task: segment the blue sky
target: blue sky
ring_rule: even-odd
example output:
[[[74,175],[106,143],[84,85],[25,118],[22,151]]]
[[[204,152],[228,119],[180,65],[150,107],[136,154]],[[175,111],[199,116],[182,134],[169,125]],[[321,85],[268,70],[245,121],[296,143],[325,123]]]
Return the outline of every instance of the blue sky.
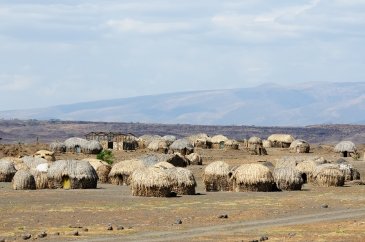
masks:
[[[363,82],[365,78],[365,0],[241,0],[125,0],[121,1],[95,0],[65,0],[61,1],[21,0],[0,1],[0,110],[40,107],[84,101],[126,97],[180,91],[248,87],[270,82],[282,85],[316,81],[337,82]]]

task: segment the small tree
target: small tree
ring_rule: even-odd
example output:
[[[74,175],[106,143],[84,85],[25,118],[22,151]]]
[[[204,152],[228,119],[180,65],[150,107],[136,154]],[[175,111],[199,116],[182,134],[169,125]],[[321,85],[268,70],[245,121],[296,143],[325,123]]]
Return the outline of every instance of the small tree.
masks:
[[[114,158],[113,154],[111,150],[103,150],[97,155],[97,159],[102,160],[108,163],[108,164],[112,164],[114,159]]]

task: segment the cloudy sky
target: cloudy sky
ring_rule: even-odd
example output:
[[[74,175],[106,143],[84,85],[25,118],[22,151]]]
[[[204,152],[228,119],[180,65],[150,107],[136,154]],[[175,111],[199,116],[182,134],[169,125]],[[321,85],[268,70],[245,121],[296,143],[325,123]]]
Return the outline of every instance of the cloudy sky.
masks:
[[[315,81],[340,82],[363,82],[365,78],[365,0],[359,0],[208,0],[122,0],[118,1],[100,0],[16,0],[0,1],[0,110],[40,107],[85,101],[126,97],[180,91],[245,87],[269,83],[285,84]]]

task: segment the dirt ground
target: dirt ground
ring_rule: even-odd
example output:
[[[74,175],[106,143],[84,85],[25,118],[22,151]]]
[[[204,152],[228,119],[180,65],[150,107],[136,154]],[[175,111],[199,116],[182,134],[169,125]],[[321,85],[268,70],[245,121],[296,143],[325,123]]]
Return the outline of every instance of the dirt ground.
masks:
[[[168,198],[132,197],[129,187],[106,184],[98,184],[98,189],[80,190],[54,190],[16,191],[11,188],[11,183],[0,183],[0,239],[4,237],[8,241],[22,241],[22,234],[30,233],[33,240],[43,231],[47,232],[47,237],[36,239],[42,241],[251,241],[266,237],[271,241],[365,241],[365,186],[347,184],[343,187],[316,187],[306,183],[301,191],[264,193],[260,192],[205,192],[201,177],[204,167],[212,161],[222,160],[232,165],[262,161],[273,161],[283,156],[296,155],[285,149],[268,149],[269,156],[250,156],[245,150],[197,150],[203,157],[203,166],[189,166],[196,178],[198,184],[197,195]],[[335,160],[341,157],[337,154],[332,152],[330,147],[316,144],[307,156],[322,156],[329,160]],[[145,149],[132,152],[113,152],[117,161],[149,153]],[[362,177],[365,177],[365,161],[347,158],[360,172]],[[47,147],[42,144],[22,147],[22,154],[33,154],[37,149]],[[86,155],[70,154],[57,154],[57,159],[83,159]],[[14,148],[3,145],[0,156],[6,156],[4,151],[9,152]],[[364,155],[364,146],[360,146],[360,152]],[[106,229],[110,223],[114,230]],[[224,214],[229,218],[218,218]],[[79,236],[72,235],[78,230]],[[175,223],[180,219],[182,224]],[[323,208],[326,203],[329,208]]]

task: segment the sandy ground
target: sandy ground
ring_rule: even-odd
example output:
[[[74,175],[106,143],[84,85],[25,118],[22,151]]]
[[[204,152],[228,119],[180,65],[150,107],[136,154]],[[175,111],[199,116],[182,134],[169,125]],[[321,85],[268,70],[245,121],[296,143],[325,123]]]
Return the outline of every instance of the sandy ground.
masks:
[[[11,183],[0,183],[0,237],[7,241],[22,240],[21,236],[29,232],[34,240],[41,231],[47,231],[47,237],[36,239],[42,241],[245,241],[258,240],[262,237],[268,237],[269,241],[365,241],[365,186],[347,185],[343,187],[316,187],[309,184],[304,185],[302,191],[265,193],[259,192],[236,193],[232,192],[205,192],[201,178],[202,171],[206,165],[215,160],[224,160],[232,166],[262,160],[275,162],[280,157],[293,154],[284,149],[268,149],[269,156],[249,156],[245,150],[197,150],[204,158],[204,166],[189,166],[195,175],[198,185],[197,189],[198,195],[169,198],[132,197],[129,187],[106,184],[98,184],[98,189],[82,190],[52,190],[16,191],[11,188]],[[306,155],[318,155],[334,161],[340,157],[325,147],[315,146],[312,153]],[[115,152],[116,161],[148,153],[146,149],[133,152]],[[348,158],[351,163],[360,170],[362,177],[365,177],[365,161],[358,161]],[[57,159],[66,158],[83,159],[85,155],[67,154],[60,154]],[[217,218],[223,214],[227,214],[229,218]],[[108,224],[113,225],[113,230],[107,230]],[[73,236],[74,231],[79,231],[79,236]],[[322,204],[327,204],[329,208],[323,208]],[[178,218],[183,224],[175,223]]]

